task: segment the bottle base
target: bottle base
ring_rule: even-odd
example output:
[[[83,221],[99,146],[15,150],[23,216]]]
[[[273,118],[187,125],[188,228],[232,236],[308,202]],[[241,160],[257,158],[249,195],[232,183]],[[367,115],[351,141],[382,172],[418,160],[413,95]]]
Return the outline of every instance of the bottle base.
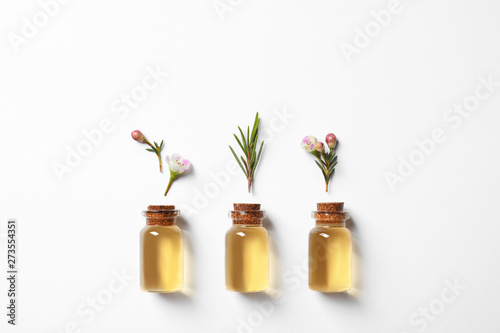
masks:
[[[176,288],[177,289],[161,290],[151,290],[140,287],[143,292],[154,293],[164,293],[162,294],[173,293],[178,292],[182,290],[182,287]]]
[[[244,290],[232,289],[226,286],[226,290],[228,291],[240,293],[256,293],[265,292],[269,289],[268,288],[260,289],[252,289]]]
[[[347,292],[353,288],[351,286],[342,288],[318,288],[310,286],[309,287],[310,290],[325,293],[338,293]]]

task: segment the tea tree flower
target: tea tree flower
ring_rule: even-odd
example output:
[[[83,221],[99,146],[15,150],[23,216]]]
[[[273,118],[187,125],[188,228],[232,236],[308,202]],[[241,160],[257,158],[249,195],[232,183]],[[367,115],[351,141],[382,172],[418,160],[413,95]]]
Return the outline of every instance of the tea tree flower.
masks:
[[[248,125],[246,137],[240,127],[238,126],[239,131],[241,136],[240,138],[235,134],[233,134],[244,155],[244,157],[240,155],[240,159],[236,154],[233,148],[230,145],[229,147],[233,155],[238,163],[240,167],[247,179],[248,185],[248,192],[251,193],[251,187],[254,176],[255,170],[259,162],[264,142],[264,141],[261,142],[258,154],[256,153],[258,136],[258,128],[260,121],[259,115],[257,112],[252,129],[250,133],[250,128]]]
[[[186,159],[183,159],[181,155],[177,154],[172,154],[170,157],[166,155],[166,161],[170,171],[170,179],[168,185],[164,194],[165,197],[169,191],[172,184],[179,176],[190,169],[191,165],[190,161]]]
[[[137,141],[141,143],[143,143],[146,139],[142,132],[138,130],[134,130],[131,134],[132,138]]]
[[[317,141],[316,137],[312,136],[305,136],[301,143],[302,148],[311,153],[315,150],[315,145],[317,142]]]
[[[328,192],[329,182],[333,175],[335,168],[337,164],[337,156],[335,152],[335,149],[337,142],[336,136],[332,133],[328,133],[325,140],[330,151],[326,152],[325,146],[322,142],[318,142],[314,136],[306,136],[301,142],[301,147],[308,152],[315,156],[317,160],[315,162],[322,172],[325,182],[326,188],[326,192]]]
[[[329,148],[331,149],[335,148],[337,141],[336,136],[332,133],[327,134],[327,135],[325,140]]]
[[[153,152],[157,155],[159,162],[160,173],[162,171],[161,151],[163,148],[163,139],[160,144],[155,143],[154,141],[154,145],[149,142],[141,131],[137,130],[134,130],[131,134],[132,138],[137,141],[141,143],[145,143],[149,145],[151,148],[145,149],[148,151]]]
[[[324,144],[321,142],[317,142],[315,145],[315,150],[321,153],[322,152],[323,152],[325,148],[324,149]]]

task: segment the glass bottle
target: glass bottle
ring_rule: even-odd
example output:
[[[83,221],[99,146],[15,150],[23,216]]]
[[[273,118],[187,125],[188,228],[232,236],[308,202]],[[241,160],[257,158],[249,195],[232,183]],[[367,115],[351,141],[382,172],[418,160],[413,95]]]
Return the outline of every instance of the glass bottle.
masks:
[[[232,220],[233,226],[226,232],[225,275],[225,284],[227,290],[245,293],[265,291],[268,287],[269,283],[269,256],[268,235],[267,231],[262,225],[262,221],[265,216],[265,211],[260,210],[260,204],[234,204],[234,210],[229,212],[229,216]]]
[[[173,205],[151,205],[142,213],[146,218],[146,224],[141,231],[140,236],[140,286],[143,291],[161,293],[175,292],[183,288],[183,244],[182,231],[176,224],[176,220],[180,213]]]
[[[316,221],[316,226],[311,231],[309,235],[309,289],[322,292],[342,292],[350,289],[352,284],[351,279],[351,263],[352,251],[351,234],[349,230],[345,227],[345,223],[349,216],[348,212],[343,211],[343,207],[344,203],[317,203],[317,211],[313,211],[312,216]]]

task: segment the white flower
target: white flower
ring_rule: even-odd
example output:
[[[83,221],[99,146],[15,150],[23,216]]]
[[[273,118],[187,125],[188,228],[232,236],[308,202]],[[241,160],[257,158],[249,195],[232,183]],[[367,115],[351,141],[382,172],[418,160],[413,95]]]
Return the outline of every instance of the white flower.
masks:
[[[171,157],[167,156],[166,157],[166,161],[169,166],[170,171],[175,174],[179,175],[183,173],[189,169],[191,165],[190,161],[186,159],[183,159],[181,155],[177,154],[172,154]]]
[[[191,167],[191,164],[189,160],[185,159],[183,159],[181,155],[177,154],[172,154],[170,157],[166,155],[166,161],[169,167],[170,171],[170,180],[167,187],[164,195],[166,196],[169,191],[171,186],[175,179],[176,179]]]

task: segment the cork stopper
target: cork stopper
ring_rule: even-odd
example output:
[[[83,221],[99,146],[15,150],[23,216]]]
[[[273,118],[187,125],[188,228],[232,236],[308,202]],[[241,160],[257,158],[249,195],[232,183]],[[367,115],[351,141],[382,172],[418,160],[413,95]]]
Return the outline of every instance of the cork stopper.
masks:
[[[146,225],[169,226],[174,225],[176,218],[180,215],[180,211],[175,209],[175,205],[149,205],[145,211],[143,211],[143,214],[146,218]]]
[[[349,218],[349,212],[343,211],[344,203],[342,202],[327,202],[325,203],[317,203],[317,211],[313,211],[312,217],[316,219],[317,224],[344,224],[345,220]]]
[[[265,216],[265,211],[260,210],[261,206],[260,204],[240,203],[233,203],[234,210],[230,212],[230,216],[233,220],[233,224],[258,225],[262,223],[261,221]]]
[[[261,204],[257,204],[241,203],[234,203],[233,206],[234,206],[234,210],[239,211],[247,211],[260,210]]]

